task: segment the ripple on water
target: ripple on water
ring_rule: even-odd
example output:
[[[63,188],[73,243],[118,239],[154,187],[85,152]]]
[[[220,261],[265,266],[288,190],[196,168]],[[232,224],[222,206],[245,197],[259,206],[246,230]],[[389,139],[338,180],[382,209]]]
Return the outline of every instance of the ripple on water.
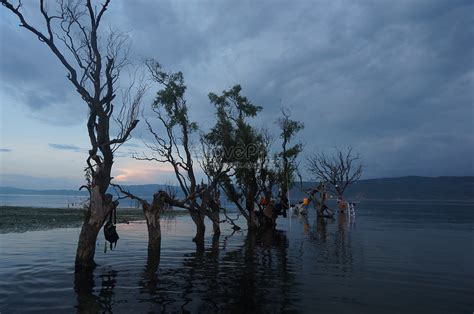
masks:
[[[312,215],[307,219],[292,218],[291,224],[280,218],[277,232],[254,237],[243,232],[232,233],[229,227],[225,227],[217,242],[213,242],[212,234],[206,234],[205,250],[198,250],[192,240],[194,228],[188,216],[164,222],[162,247],[159,266],[147,265],[147,240],[146,225],[142,222],[118,225],[120,239],[116,250],[104,252],[105,243],[101,233],[97,242],[96,260],[99,265],[91,276],[76,277],[72,268],[79,229],[74,228],[1,235],[0,310],[4,312],[88,311],[92,312],[115,311],[193,311],[210,312],[235,310],[260,312],[303,311],[384,313],[419,312],[442,313],[469,312],[473,309],[474,281],[473,225],[472,205],[460,204],[430,204],[426,207],[410,203],[369,203],[359,205],[356,221],[338,220],[317,221]],[[447,209],[458,216],[458,221],[446,213]]]

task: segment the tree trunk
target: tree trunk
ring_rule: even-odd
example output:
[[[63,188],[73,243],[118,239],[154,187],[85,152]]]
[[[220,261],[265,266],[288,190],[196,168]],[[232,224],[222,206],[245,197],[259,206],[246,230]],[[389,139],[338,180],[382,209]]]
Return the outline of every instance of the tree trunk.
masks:
[[[160,208],[156,208],[153,206],[148,206],[143,209],[145,214],[148,232],[148,257],[149,259],[160,255],[161,241],[161,237],[160,214]]]
[[[112,197],[110,194],[104,195],[101,192],[99,186],[96,185],[92,188],[90,198],[90,205],[87,216],[83,224],[79,238],[76,254],[76,260],[75,262],[76,268],[89,268],[95,266],[94,258],[97,238],[98,234],[104,223],[107,216],[111,213],[112,209],[119,204],[112,202]]]
[[[161,236],[160,215],[164,208],[167,195],[163,194],[164,192],[160,191],[153,195],[153,200],[151,205],[147,202],[143,200],[139,200],[141,201],[146,220],[148,232],[148,257],[147,264],[149,269],[153,269],[158,267],[160,259],[161,249]]]
[[[90,268],[95,266],[94,258],[95,252],[96,242],[99,230],[101,229],[102,225],[97,223],[92,224],[88,222],[85,222],[82,227],[80,235],[77,249],[76,254],[76,259],[75,264],[76,268]]]
[[[204,215],[201,215],[198,211],[192,210],[190,213],[192,219],[196,226],[196,237],[194,240],[202,238],[204,238],[205,232],[205,226],[204,219]]]
[[[204,242],[205,230],[204,215],[202,215],[196,210],[190,210],[189,212],[194,223],[195,223],[196,227],[196,234],[193,240],[196,244],[196,250],[201,251],[205,250],[204,249]]]
[[[215,236],[218,235],[220,235],[221,231],[220,230],[220,218],[219,211],[217,210],[213,210],[215,211],[212,211],[211,217],[213,224],[213,231]]]
[[[257,215],[254,209],[249,212],[249,220],[247,221],[248,225],[248,229],[254,231],[258,229],[259,228],[259,224]]]
[[[219,236],[218,234],[214,234],[212,240],[212,254],[216,257],[218,256],[219,250],[219,244],[220,246],[219,240]]]
[[[257,189],[256,181],[255,180],[255,176],[252,177],[252,182],[249,184],[246,197],[246,207],[248,211],[249,215],[249,218],[247,222],[249,231],[250,230],[257,230],[259,226],[259,224],[257,214],[255,210],[255,197]]]

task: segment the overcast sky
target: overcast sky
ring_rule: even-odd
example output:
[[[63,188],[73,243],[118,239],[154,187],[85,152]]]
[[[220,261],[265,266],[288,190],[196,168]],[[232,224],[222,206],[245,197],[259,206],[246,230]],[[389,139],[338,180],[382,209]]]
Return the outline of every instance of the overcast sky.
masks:
[[[209,92],[219,92],[239,83],[250,100],[264,108],[254,123],[276,132],[275,123],[281,105],[291,108],[292,116],[306,125],[299,138],[306,146],[301,160],[304,171],[305,156],[311,152],[351,146],[360,153],[365,167],[364,178],[415,175],[437,176],[446,175],[474,175],[474,108],[474,2],[450,0],[405,1],[401,0],[385,1],[192,1],[188,0],[160,1],[113,1],[104,21],[109,27],[127,32],[131,40],[132,58],[137,63],[146,58],[155,58],[169,71],[183,71],[188,88],[188,100],[192,116],[205,131],[213,122],[213,108],[206,97]],[[0,10],[0,100],[1,106],[0,185],[30,188],[76,188],[82,184],[88,141],[85,125],[88,108],[65,78],[66,72],[46,47],[27,31],[18,27],[18,21],[3,6]],[[121,182],[135,184],[169,182],[172,178],[169,168],[163,165],[134,161],[129,156],[130,152],[144,150],[140,138],[147,137],[141,125],[129,144],[122,147],[114,167],[114,176]],[[36,7],[26,7],[27,13],[35,23],[40,21]],[[152,88],[144,104],[148,106],[156,88]],[[312,178],[303,171],[307,180]]]

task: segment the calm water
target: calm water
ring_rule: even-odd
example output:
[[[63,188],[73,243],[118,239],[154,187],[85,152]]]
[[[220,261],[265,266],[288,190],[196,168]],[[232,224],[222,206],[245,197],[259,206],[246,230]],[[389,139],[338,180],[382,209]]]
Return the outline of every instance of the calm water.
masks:
[[[66,208],[70,207],[77,208],[83,208],[84,203],[88,201],[88,197],[84,196],[64,195],[46,195],[4,194],[0,194],[0,206],[15,206],[32,207],[55,208]],[[137,202],[129,199],[121,199],[119,207],[129,208],[133,208],[137,207]]]
[[[194,230],[192,223],[187,217],[162,222],[163,235],[161,256],[157,270],[147,262],[146,224],[142,223],[125,224],[118,227],[121,238],[116,251],[103,253],[104,241],[102,237],[98,241],[96,260],[99,264],[92,277],[75,278],[72,266],[79,229],[64,229],[1,235],[0,313],[25,312],[71,312],[86,310],[92,312],[183,312],[245,311],[252,309],[256,312],[398,313],[472,313],[474,309],[474,204],[461,203],[365,202],[358,205],[356,220],[316,221],[312,212],[309,219],[279,219],[278,231],[255,236],[242,232],[233,234],[226,226],[220,238],[214,239],[208,232],[204,251],[198,250],[191,240]]]

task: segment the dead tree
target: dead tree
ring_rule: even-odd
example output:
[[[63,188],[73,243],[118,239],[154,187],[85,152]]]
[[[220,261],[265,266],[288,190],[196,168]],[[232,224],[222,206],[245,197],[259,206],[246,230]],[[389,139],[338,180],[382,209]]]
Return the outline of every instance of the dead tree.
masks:
[[[193,156],[193,144],[191,138],[197,130],[197,124],[189,120],[187,102],[185,98],[185,87],[182,72],[168,73],[164,71],[159,63],[149,59],[147,66],[153,80],[163,88],[158,91],[151,108],[155,114],[158,125],[152,125],[149,119],[146,119],[147,128],[153,139],[153,142],[144,142],[149,151],[140,156],[135,155],[134,158],[139,160],[154,161],[171,165],[174,171],[177,182],[184,196],[184,200],[168,199],[167,202],[171,205],[187,209],[196,227],[196,234],[195,241],[203,242],[205,230],[204,217],[208,217],[213,221],[215,234],[220,234],[218,212],[217,206],[212,206],[217,182],[203,183],[199,184],[196,179]],[[159,126],[164,129],[163,136],[155,131]]]
[[[151,261],[160,254],[161,240],[160,214],[164,211],[166,201],[169,197],[169,194],[164,191],[158,191],[153,195],[153,199],[151,204],[147,201],[131,193],[130,191],[126,190],[119,185],[111,183],[111,185],[119,190],[123,194],[127,197],[138,201],[142,207],[146,220],[148,231],[148,260]]]
[[[157,191],[153,196],[153,199],[151,204],[146,200],[141,198],[120,186],[120,185],[111,183],[112,186],[117,189],[120,193],[131,199],[137,200],[142,207],[146,220],[148,232],[148,254],[147,265],[156,265],[160,257],[161,241],[161,228],[160,221],[161,213],[165,210],[167,205],[183,208],[191,211],[191,206],[189,205],[189,201],[197,197],[198,194],[202,193],[202,189],[196,190],[196,192],[181,200],[176,199],[176,194],[170,189]]]
[[[128,51],[127,38],[124,34],[112,31],[103,36],[99,33],[104,15],[111,0],[106,0],[100,5],[93,4],[91,0],[79,1],[58,1],[55,13],[50,12],[43,0],[39,0],[39,10],[43,23],[39,26],[32,25],[23,14],[21,0],[15,6],[9,0],[1,0],[1,4],[18,18],[21,27],[32,33],[39,41],[46,45],[64,67],[67,73],[67,78],[87,105],[89,109],[87,128],[91,146],[87,160],[87,166],[91,173],[91,184],[88,188],[90,193],[90,205],[79,238],[76,256],[76,267],[93,267],[97,235],[107,217],[115,206],[111,195],[106,193],[110,183],[114,154],[118,147],[130,138],[131,132],[137,125],[138,107],[145,91],[144,87],[125,89],[122,109],[115,111],[119,113],[114,117],[114,106],[120,73],[128,65],[127,57]],[[119,131],[115,137],[110,136],[111,120],[118,122]]]
[[[201,144],[200,166],[207,178],[207,184],[208,188],[205,193],[206,197],[202,201],[208,204],[208,212],[212,217],[214,233],[220,233],[220,229],[219,222],[225,222],[231,224],[234,230],[239,230],[241,229],[235,222],[238,218],[233,219],[229,217],[225,208],[221,207],[220,197],[221,198],[220,190],[224,178],[228,175],[231,170],[231,166],[225,163],[222,154],[216,154],[211,145],[206,139],[205,135],[203,133],[200,138]],[[225,220],[220,221],[220,211],[224,214]]]
[[[338,196],[343,196],[344,193],[347,187],[356,182],[360,179],[362,172],[362,165],[358,162],[360,158],[358,154],[354,154],[351,147],[344,151],[336,148],[336,152],[332,155],[328,156],[324,152],[312,154],[307,160],[308,162],[308,169],[318,181],[329,183],[331,188],[336,192]]]

